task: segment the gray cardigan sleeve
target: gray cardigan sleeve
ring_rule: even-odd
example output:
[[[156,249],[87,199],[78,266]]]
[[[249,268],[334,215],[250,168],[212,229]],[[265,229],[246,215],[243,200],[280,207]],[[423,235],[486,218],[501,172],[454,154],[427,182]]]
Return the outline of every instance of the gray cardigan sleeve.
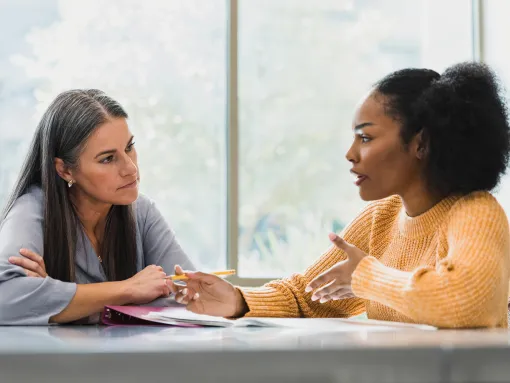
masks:
[[[163,267],[166,273],[170,274],[174,272],[174,266],[178,264],[186,270],[194,270],[194,266],[179,244],[174,233],[152,200],[141,194],[138,200],[138,219],[142,221],[141,230],[145,265],[155,264]]]
[[[20,248],[27,248],[43,256],[42,193],[39,189],[24,195],[17,200],[9,213],[0,225],[0,325],[47,325],[50,317],[60,313],[70,302],[76,293],[76,284],[59,281],[49,277],[41,278],[27,277],[21,267],[10,264],[8,258],[12,256],[20,256],[19,252]]]

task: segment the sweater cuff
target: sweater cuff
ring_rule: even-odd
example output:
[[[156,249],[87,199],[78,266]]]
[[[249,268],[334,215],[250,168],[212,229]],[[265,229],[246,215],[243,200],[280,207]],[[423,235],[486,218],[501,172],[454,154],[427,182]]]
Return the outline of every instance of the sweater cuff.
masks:
[[[411,283],[412,274],[391,268],[384,265],[378,260],[371,256],[366,256],[359,263],[352,276],[351,286],[354,294],[358,297],[378,302],[396,309],[404,304],[404,294],[405,288]]]
[[[277,290],[271,287],[260,287],[256,288],[236,287],[242,295],[248,307],[248,312],[244,315],[247,317],[296,317],[296,312],[298,312],[297,305],[293,296],[289,293],[285,293]]]

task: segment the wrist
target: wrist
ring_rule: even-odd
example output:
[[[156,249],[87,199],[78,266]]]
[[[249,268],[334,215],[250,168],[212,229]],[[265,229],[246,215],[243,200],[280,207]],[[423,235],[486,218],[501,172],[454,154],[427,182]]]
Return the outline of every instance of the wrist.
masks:
[[[235,287],[236,298],[235,313],[233,317],[241,317],[245,315],[245,314],[249,312],[249,308],[245,300],[243,295],[239,289]]]
[[[114,290],[115,297],[115,301],[118,301],[120,305],[128,304],[133,302],[134,290],[131,283],[129,279],[125,280],[116,282],[110,282],[114,285],[112,290]]]

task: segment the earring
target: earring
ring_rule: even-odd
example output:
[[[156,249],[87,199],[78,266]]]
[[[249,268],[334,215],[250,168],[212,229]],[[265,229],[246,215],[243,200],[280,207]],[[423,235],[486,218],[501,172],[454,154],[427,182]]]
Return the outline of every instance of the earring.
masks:
[[[69,188],[71,188],[74,183],[74,181],[72,180],[70,180],[67,185],[68,185]]]

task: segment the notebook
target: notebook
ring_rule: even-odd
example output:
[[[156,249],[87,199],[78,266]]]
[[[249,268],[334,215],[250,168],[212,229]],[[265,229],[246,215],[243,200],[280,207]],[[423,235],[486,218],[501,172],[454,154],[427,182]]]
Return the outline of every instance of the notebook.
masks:
[[[185,327],[275,327],[286,328],[317,329],[337,331],[356,331],[360,330],[381,331],[390,331],[406,329],[436,330],[435,327],[424,325],[365,319],[319,318],[258,318],[252,317],[233,320],[220,317],[196,314],[188,311],[183,307],[148,307],[126,306],[106,306],[103,315],[103,323],[109,325],[161,325]]]

